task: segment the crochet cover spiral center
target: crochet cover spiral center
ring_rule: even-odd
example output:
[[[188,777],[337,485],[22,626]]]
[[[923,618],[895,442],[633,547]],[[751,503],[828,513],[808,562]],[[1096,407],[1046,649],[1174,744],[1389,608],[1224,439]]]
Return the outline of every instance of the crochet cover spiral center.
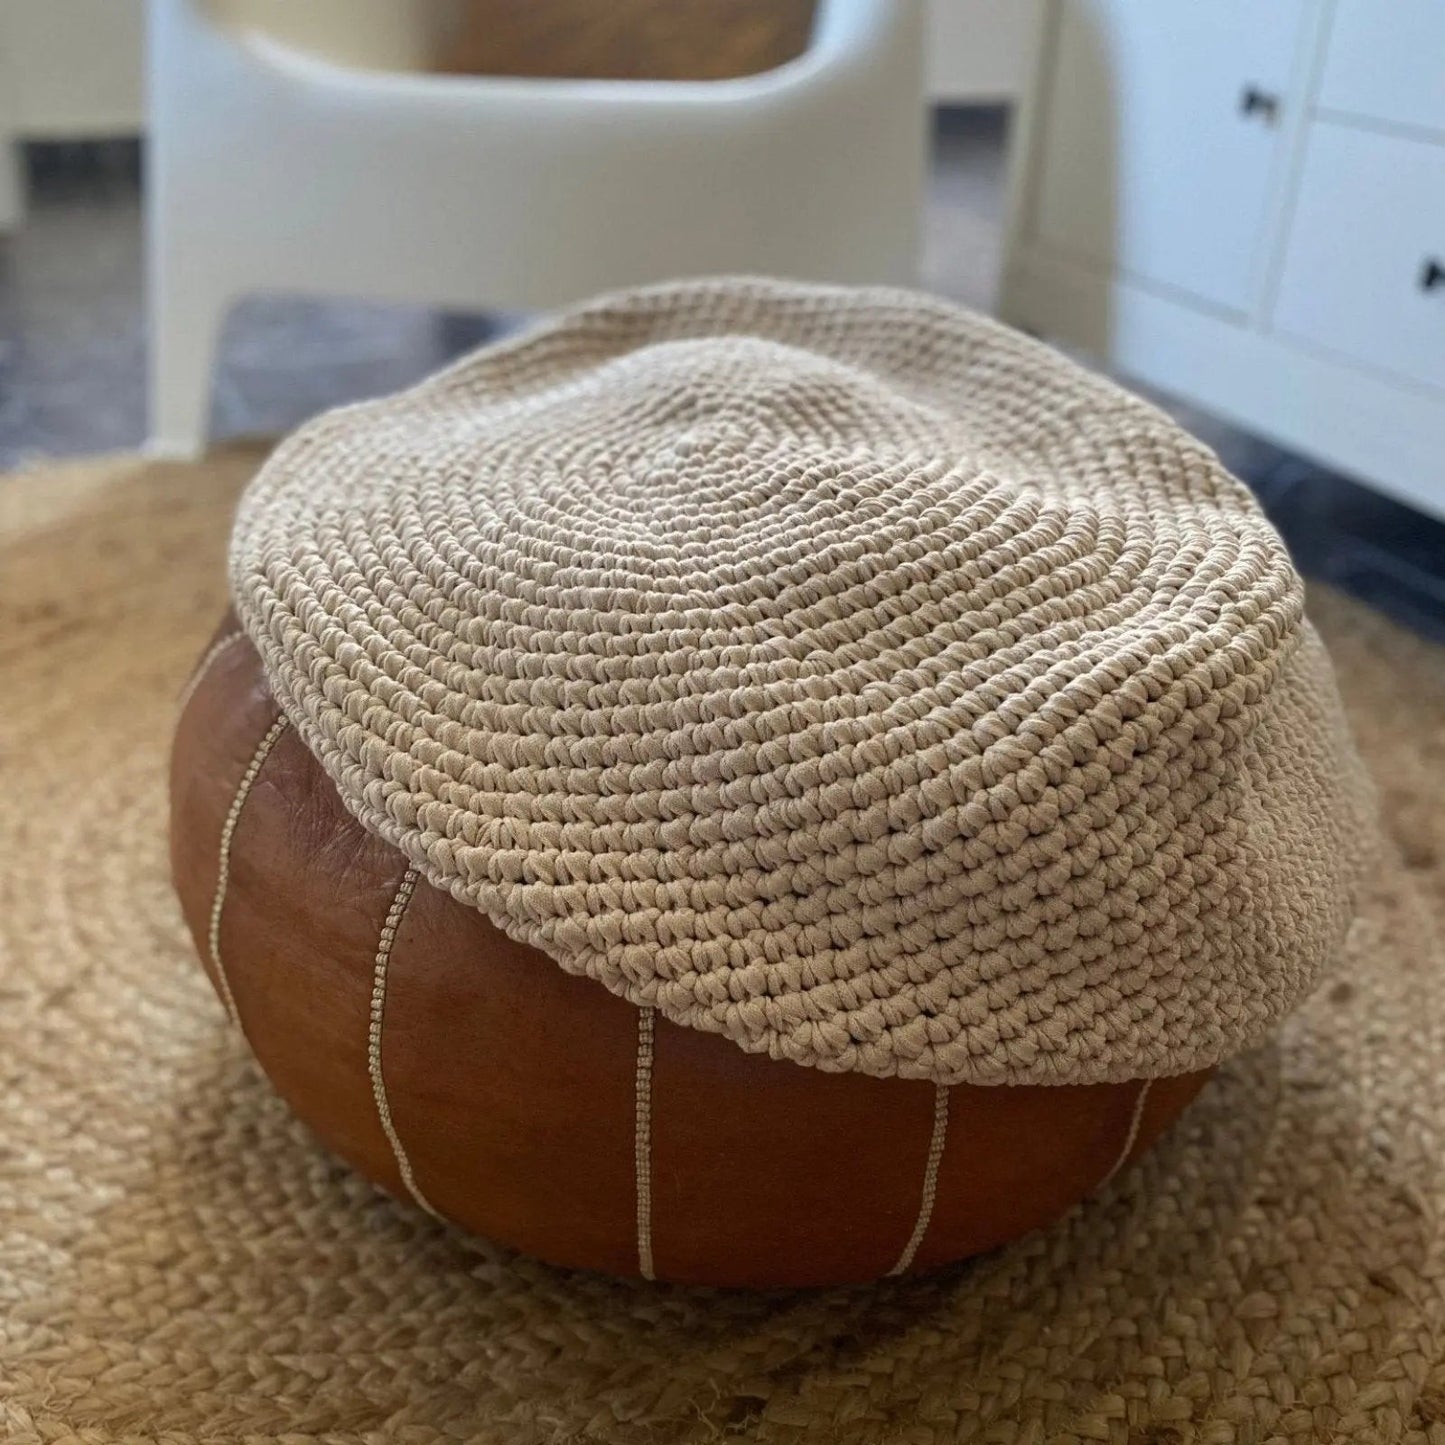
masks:
[[[1352,911],[1369,803],[1295,570],[1256,503],[1208,451],[1154,409],[1003,326],[910,294],[723,280],[608,297],[472,357],[407,393],[321,417],[281,446],[246,493],[232,538],[232,592],[279,700],[354,812],[441,885],[562,965],[676,1021],[806,1065],[954,1082],[1097,1082],[1199,1069],[1248,1044],[1307,993],[1341,941]]]

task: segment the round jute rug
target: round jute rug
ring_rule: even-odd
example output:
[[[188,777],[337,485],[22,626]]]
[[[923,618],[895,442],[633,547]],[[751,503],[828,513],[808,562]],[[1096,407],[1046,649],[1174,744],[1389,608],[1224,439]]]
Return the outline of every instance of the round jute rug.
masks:
[[[236,449],[192,468],[113,460],[0,479],[0,1221],[0,1437],[7,1441],[688,1442],[738,1437],[777,1442],[1006,1442],[1445,1441],[1445,1258],[1441,1238],[1445,953],[1445,656],[1333,594],[1311,598],[1384,805],[1386,855],[1339,971],[1269,1046],[1228,1066],[1154,1155],[1056,1227],[997,1254],[924,1279],[828,1293],[745,1295],[628,1285],[548,1268],[463,1237],[384,1197],[324,1154],[259,1077],[190,954],[165,868],[163,768],[176,695],[223,602],[223,541],[235,495],[260,454]]]

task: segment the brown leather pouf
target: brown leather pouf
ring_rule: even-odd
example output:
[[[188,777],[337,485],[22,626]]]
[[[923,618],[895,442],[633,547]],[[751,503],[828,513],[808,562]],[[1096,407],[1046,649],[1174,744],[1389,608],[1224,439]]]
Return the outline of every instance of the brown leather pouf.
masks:
[[[1343,945],[1367,860],[1371,798],[1290,556],[1247,489],[1167,417],[1027,338],[912,293],[722,278],[617,293],[560,313],[400,394],[317,417],[276,449],[240,499],[228,554],[234,609],[185,698],[175,749],[173,849],[178,890],[214,984],[279,1090],[335,1149],[395,1193],[479,1233],[562,1263],[662,1279],[748,1286],[832,1284],[924,1269],[1014,1240],[1098,1191],[1157,1137],[1220,1062],[1257,1044],[1317,986]]]
[[[418,878],[396,849],[370,834],[344,809],[331,782],[275,704],[253,647],[229,617],[202,662],[183,708],[172,759],[172,861],[184,913],[212,982],[281,1095],[333,1150],[384,1187],[478,1233],[558,1263],[685,1282],[751,1286],[820,1285],[930,1268],[1004,1243],[1055,1219],[1144,1152],[1199,1090],[1209,1070],[1157,1080],[1070,1086],[935,1087],[926,1081],[826,1072],[743,1052],[727,1040],[654,1017],[505,935],[480,912]]]

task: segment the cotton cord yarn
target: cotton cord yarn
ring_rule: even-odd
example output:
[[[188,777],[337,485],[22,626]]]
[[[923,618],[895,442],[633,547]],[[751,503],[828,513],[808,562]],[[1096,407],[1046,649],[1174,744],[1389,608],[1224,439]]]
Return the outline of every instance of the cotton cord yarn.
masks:
[[[724,279],[604,297],[472,358],[406,393],[321,417],[280,447],[243,497],[230,546],[231,590],[280,702],[355,814],[441,885],[559,963],[672,1020],[805,1065],[955,1083],[1114,1081],[1204,1068],[1255,1041],[1309,992],[1343,940],[1360,879],[1370,806],[1323,649],[1303,616],[1301,583],[1259,507],[1208,451],[1154,409],[1010,329],[918,295]]]

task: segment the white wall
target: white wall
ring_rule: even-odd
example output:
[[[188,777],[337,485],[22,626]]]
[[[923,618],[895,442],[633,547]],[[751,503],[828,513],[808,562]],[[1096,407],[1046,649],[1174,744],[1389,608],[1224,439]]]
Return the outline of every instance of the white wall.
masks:
[[[938,102],[970,102],[1010,100],[1020,92],[1024,83],[1039,0],[931,0],[927,64],[927,86],[930,97]]]
[[[0,81],[9,102],[3,105],[6,125],[22,137],[57,139],[133,133],[139,129],[142,113],[143,0],[0,0]]]
[[[140,129],[143,112],[142,92],[144,0],[0,0],[0,131],[44,139],[134,133]],[[930,96],[943,102],[992,101],[1011,97],[1020,89],[1035,0],[931,0],[928,66]]]

